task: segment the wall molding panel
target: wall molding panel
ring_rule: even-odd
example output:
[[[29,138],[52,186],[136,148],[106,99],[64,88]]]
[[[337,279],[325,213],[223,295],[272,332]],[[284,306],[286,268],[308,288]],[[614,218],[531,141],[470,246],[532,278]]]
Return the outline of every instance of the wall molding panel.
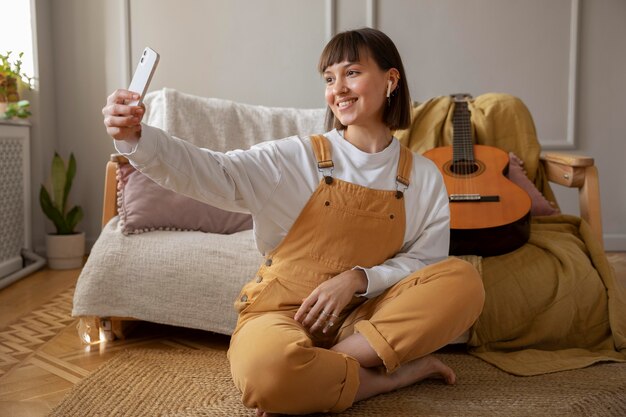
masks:
[[[325,5],[325,18],[326,38],[327,42],[336,34],[337,28],[337,9],[336,0],[326,0]]]
[[[559,149],[576,149],[576,114],[577,108],[576,104],[577,100],[577,89],[578,79],[577,75],[579,42],[580,0],[571,0],[570,27],[569,71],[568,76],[568,99],[567,122],[567,134],[565,143],[561,143],[557,140],[547,140],[544,146]]]
[[[378,8],[378,0],[366,0],[365,6],[366,8],[366,26],[373,28],[377,28]]]

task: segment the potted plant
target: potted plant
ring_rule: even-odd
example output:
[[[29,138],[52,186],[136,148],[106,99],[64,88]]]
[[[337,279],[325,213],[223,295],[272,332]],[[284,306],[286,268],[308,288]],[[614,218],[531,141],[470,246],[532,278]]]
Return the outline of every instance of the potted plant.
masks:
[[[84,216],[81,206],[75,206],[69,209],[67,203],[72,184],[76,171],[76,161],[72,153],[67,166],[56,151],[52,161],[51,176],[51,191],[50,193],[42,183],[40,191],[40,204],[44,213],[52,222],[56,228],[56,234],[46,234],[46,248],[49,267],[53,269],[69,269],[81,267],[85,250],[85,232],[76,232],[75,228]]]
[[[26,100],[20,100],[20,89],[24,87],[31,88],[33,79],[21,71],[23,52],[19,53],[18,58],[13,64],[10,59],[12,52],[10,51],[5,54],[0,54],[0,116],[6,118],[19,117],[24,118],[30,115],[28,108],[30,103]],[[11,111],[7,115],[7,107]]]

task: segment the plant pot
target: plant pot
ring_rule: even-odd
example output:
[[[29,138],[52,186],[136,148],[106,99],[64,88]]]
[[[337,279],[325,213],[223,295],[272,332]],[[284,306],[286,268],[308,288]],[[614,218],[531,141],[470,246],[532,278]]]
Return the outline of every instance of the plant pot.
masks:
[[[2,118],[7,109],[8,103],[6,102],[0,101],[0,118]]]
[[[73,269],[82,267],[85,250],[85,232],[80,232],[74,234],[66,235],[50,234],[46,235],[46,243],[48,266],[52,269]]]
[[[18,79],[10,76],[5,79],[6,99],[7,102],[16,102],[20,100]]]

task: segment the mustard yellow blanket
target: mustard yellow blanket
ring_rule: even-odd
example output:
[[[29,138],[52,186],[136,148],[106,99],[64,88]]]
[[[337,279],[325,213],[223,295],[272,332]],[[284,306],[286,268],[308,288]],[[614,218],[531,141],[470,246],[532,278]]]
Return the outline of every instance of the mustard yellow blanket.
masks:
[[[482,314],[472,329],[469,344],[471,353],[509,373],[526,376],[584,367],[600,361],[626,361],[626,287],[619,285],[600,245],[593,236],[587,224],[578,217],[561,215],[533,218],[529,242],[518,250],[501,256],[482,258],[480,266],[486,291],[486,303]],[[470,105],[476,143],[494,146],[516,153],[524,161],[529,177],[548,199],[554,201],[554,197],[548,185],[539,162],[540,149],[532,119],[525,105],[515,97],[499,94],[489,94],[476,98]],[[436,146],[451,144],[452,138],[451,118],[453,106],[450,97],[438,97],[414,108],[412,125],[408,130],[396,132],[396,136],[412,150],[421,153]]]
[[[508,372],[518,375],[533,375],[583,367],[601,361],[626,361],[626,288],[617,284],[614,274],[599,244],[594,238],[587,224],[573,216],[547,216],[533,219],[529,243],[509,254],[482,259],[482,271],[486,294],[485,309],[472,329],[469,345],[471,353]]]

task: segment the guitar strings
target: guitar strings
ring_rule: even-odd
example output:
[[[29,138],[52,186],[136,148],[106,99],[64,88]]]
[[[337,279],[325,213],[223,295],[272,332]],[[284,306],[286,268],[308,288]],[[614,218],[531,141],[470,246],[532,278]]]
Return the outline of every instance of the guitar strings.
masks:
[[[460,141],[460,147],[457,143],[456,149],[460,149],[460,155],[457,154],[453,159],[453,163],[456,165],[455,169],[462,178],[459,182],[460,186],[458,190],[453,190],[454,194],[459,194],[467,196],[476,194],[475,184],[472,177],[476,167],[473,152],[473,143],[470,119],[467,100],[462,101],[456,101],[453,117],[454,139]]]
[[[465,116],[461,122],[463,126],[463,137],[465,141],[465,147],[466,151],[465,160],[465,169],[466,181],[468,186],[466,190],[468,194],[475,194],[475,185],[471,175],[474,167],[474,156],[472,140],[472,128],[469,119],[469,111],[467,107],[467,101],[464,101],[461,109]]]

